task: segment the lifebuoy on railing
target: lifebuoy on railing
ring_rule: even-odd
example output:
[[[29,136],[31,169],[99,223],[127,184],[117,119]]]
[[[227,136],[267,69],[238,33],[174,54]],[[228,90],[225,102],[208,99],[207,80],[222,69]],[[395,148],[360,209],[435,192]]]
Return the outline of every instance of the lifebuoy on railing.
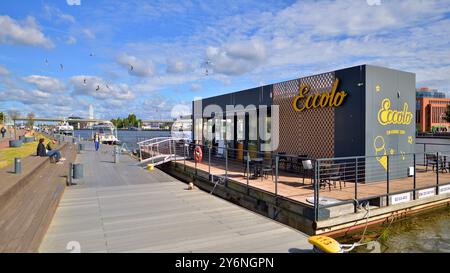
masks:
[[[197,146],[194,151],[194,160],[197,162],[201,162],[202,158],[203,154],[202,156],[202,150],[200,146]]]

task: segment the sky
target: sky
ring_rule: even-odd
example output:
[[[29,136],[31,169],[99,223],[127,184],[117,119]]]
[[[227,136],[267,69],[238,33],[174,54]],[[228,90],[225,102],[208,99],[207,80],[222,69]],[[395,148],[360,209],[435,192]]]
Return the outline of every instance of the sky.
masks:
[[[222,1],[94,0],[19,0],[11,1],[1,0],[0,5],[0,111],[19,110],[23,116],[32,111],[38,117],[63,117],[74,116],[87,117],[89,105],[93,105],[96,118],[110,119],[134,113],[141,119],[164,119],[190,113],[191,101],[195,98],[204,98],[362,64],[372,64],[416,73],[417,87],[426,86],[450,93],[450,0],[344,0],[262,1],[256,0]]]

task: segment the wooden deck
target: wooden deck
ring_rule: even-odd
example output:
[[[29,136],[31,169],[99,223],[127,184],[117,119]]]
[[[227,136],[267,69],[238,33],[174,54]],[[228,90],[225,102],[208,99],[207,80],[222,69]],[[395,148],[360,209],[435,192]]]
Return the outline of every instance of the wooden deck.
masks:
[[[300,202],[307,205],[313,205],[305,200],[314,196],[314,189],[309,178],[305,178],[305,186],[303,183],[303,178],[298,174],[291,173],[280,171],[278,182],[278,195]],[[329,191],[328,185],[325,189],[320,189],[320,196],[346,201],[351,200],[355,198],[355,183],[351,182],[342,183],[342,189],[339,188],[339,183]],[[370,183],[358,183],[357,187],[358,193],[358,198],[370,197],[387,193],[387,183],[385,181]],[[432,172],[430,167],[427,173],[423,166],[418,166],[416,173],[416,188],[432,187],[436,186],[436,172]],[[229,179],[247,185],[247,178],[244,174],[244,167],[242,163],[230,162],[228,166],[228,170],[227,174]],[[209,169],[208,162],[197,163],[197,169],[206,172],[210,171],[210,173],[216,176],[225,176],[225,161],[213,161]],[[270,175],[267,179],[248,179],[249,186],[260,189],[267,192],[275,193],[275,184]],[[390,193],[413,189],[413,177],[397,179],[390,180]],[[450,173],[446,172],[439,172],[439,178],[440,184],[450,183]],[[177,162],[181,164],[185,164],[191,168],[195,168],[195,162],[191,160]]]
[[[156,169],[150,173],[135,165],[136,162],[127,156],[121,155],[119,164],[113,164],[110,147],[102,146],[103,151],[95,153],[89,143],[86,150],[76,160],[84,164],[85,178],[77,181],[78,185],[67,189],[45,238],[40,247],[40,252],[70,252],[65,248],[70,241],[78,241],[82,252],[307,252],[312,248],[307,242],[307,236],[298,231],[197,189],[190,191],[186,190],[187,185]]]

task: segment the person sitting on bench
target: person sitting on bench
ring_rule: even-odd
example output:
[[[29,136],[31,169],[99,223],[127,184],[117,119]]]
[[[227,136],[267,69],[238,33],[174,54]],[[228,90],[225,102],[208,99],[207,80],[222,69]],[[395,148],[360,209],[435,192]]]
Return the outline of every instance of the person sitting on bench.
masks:
[[[62,158],[61,155],[60,151],[55,147],[56,143],[56,139],[52,139],[54,140],[49,141],[46,147],[47,151],[47,156],[51,157],[55,157],[57,163],[58,163],[65,160],[65,158]]]

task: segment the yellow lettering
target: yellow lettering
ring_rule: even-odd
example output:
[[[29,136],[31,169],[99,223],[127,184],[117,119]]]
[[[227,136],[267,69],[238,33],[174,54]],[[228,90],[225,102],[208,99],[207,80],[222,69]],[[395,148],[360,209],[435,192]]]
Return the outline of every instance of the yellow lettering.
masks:
[[[331,92],[325,92],[317,94],[308,95],[310,88],[309,86],[305,85],[300,86],[299,95],[295,97],[293,103],[293,107],[295,111],[299,112],[310,109],[315,109],[329,107],[338,107],[342,105],[344,101],[348,94],[344,91],[336,92],[339,84],[339,79],[336,78],[332,88]],[[304,103],[305,104],[301,105],[301,101],[305,99]]]
[[[391,105],[391,101],[387,98],[383,100],[381,104],[381,108],[378,113],[377,117],[380,124],[385,126],[393,124],[394,125],[408,125],[411,123],[413,115],[412,113],[408,111],[408,104],[404,102],[404,106],[402,111],[394,110],[390,109]]]

